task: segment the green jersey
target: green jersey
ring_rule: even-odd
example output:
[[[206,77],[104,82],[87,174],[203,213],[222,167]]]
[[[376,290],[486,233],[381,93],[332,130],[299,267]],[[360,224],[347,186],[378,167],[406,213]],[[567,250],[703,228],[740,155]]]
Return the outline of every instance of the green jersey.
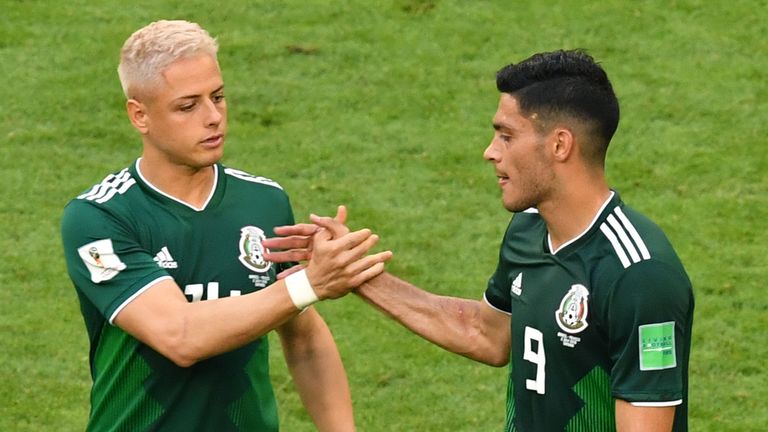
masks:
[[[197,209],[162,192],[143,178],[137,161],[132,166],[110,176],[69,203],[65,209],[62,222],[62,236],[68,271],[76,289],[90,342],[90,366],[93,382],[88,430],[277,431],[278,427],[276,404],[269,377],[267,336],[262,337],[236,350],[201,361],[188,368],[178,366],[151,348],[112,324],[121,309],[143,292],[162,280],[173,278],[190,302],[238,296],[259,290],[273,282],[279,269],[263,258],[262,238],[273,235],[273,227],[295,223],[288,197],[276,182],[215,164],[215,184],[203,208]]]
[[[641,406],[676,406],[674,431],[687,431],[687,377],[694,303],[690,282],[680,261],[661,229],[649,220],[624,204],[614,191],[589,227],[577,238],[552,251],[545,222],[534,209],[513,216],[501,247],[498,267],[489,281],[484,299],[493,307],[511,315],[512,342],[507,404],[507,431],[561,431],[594,432],[615,430],[615,398]]]

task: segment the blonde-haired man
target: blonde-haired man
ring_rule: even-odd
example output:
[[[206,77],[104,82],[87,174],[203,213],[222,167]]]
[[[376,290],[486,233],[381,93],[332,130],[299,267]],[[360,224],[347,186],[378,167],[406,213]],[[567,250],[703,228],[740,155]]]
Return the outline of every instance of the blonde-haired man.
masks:
[[[274,329],[279,333],[288,365],[305,406],[320,431],[354,430],[350,393],[342,362],[326,323],[310,305],[319,300],[343,296],[352,288],[382,272],[390,252],[366,255],[378,238],[366,229],[335,240],[322,231],[314,237],[315,251],[305,270],[278,282],[274,275],[286,267],[263,259],[268,250],[260,242],[278,225],[294,223],[288,196],[276,182],[220,165],[227,128],[227,109],[215,40],[197,24],[181,21],[157,21],[137,31],[124,44],[118,73],[126,96],[128,117],[142,138],[143,152],[133,165],[107,177],[69,203],[62,219],[62,235],[69,274],[76,288],[90,341],[90,360],[93,382],[88,430],[227,430],[278,431],[276,404],[269,378],[267,333]],[[346,218],[342,207],[339,218]]]

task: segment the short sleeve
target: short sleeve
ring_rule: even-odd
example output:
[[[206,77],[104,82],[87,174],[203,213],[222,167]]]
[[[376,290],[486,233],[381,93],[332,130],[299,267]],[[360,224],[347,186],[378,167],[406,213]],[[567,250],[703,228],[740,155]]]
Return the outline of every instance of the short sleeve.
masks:
[[[506,313],[511,313],[512,302],[511,291],[515,286],[520,286],[521,282],[518,278],[522,277],[520,267],[517,263],[530,262],[542,253],[536,246],[542,235],[542,225],[541,220],[537,213],[524,212],[515,214],[509,224],[499,250],[499,257],[497,267],[488,282],[484,297],[486,302],[494,308]]]
[[[160,279],[170,277],[167,272],[155,263],[152,255],[140,245],[137,236],[132,231],[128,222],[106,208],[84,201],[74,200],[65,209],[61,225],[64,253],[68,272],[77,290],[111,323],[117,311],[138,293]]]
[[[684,272],[666,263],[649,260],[634,265],[627,269],[612,289],[607,310],[609,333],[609,347],[614,366],[611,372],[611,384],[613,396],[631,402],[664,403],[673,404],[683,399],[690,345],[693,300],[690,282]]]
[[[486,290],[484,296],[486,302],[494,308],[506,313],[511,313],[511,297],[508,289],[502,289],[501,287],[510,284],[505,284],[500,280],[504,277],[500,275],[501,271],[501,263],[500,263],[493,275],[489,278]]]

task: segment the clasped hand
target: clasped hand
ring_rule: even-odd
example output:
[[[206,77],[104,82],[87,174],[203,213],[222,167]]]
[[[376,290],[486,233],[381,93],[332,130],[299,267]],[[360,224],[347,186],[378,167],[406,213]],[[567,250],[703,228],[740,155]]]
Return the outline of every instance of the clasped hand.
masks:
[[[387,251],[366,255],[380,238],[369,229],[352,232],[345,226],[347,214],[345,206],[339,206],[335,218],[323,217],[311,214],[309,223],[275,227],[274,231],[279,237],[263,240],[264,248],[279,250],[275,252],[265,252],[265,258],[276,263],[304,261],[307,263],[295,266],[277,275],[279,280],[294,272],[305,269],[311,285],[320,299],[341,297],[368,280],[384,272],[384,263],[391,258],[393,252]]]

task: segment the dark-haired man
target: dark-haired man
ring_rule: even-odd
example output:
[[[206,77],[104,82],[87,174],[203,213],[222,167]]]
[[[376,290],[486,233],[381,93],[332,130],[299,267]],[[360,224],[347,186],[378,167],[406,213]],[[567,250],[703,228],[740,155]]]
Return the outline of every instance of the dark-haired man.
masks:
[[[416,333],[450,351],[497,367],[511,362],[508,386],[506,431],[687,431],[687,373],[694,302],[690,282],[673,248],[659,227],[622,202],[617,192],[610,189],[603,174],[606,149],[619,121],[619,105],[605,71],[584,51],[557,51],[535,55],[498,71],[499,107],[493,119],[494,136],[483,157],[493,164],[505,208],[515,213],[502,242],[497,269],[489,280],[483,301],[433,295],[387,273],[365,283],[356,293]],[[274,231],[293,240],[268,240],[269,247],[302,245],[296,240],[313,232],[311,225],[278,228]],[[333,218],[313,218],[314,223],[340,236],[348,230]],[[300,256],[297,250],[283,258]]]

